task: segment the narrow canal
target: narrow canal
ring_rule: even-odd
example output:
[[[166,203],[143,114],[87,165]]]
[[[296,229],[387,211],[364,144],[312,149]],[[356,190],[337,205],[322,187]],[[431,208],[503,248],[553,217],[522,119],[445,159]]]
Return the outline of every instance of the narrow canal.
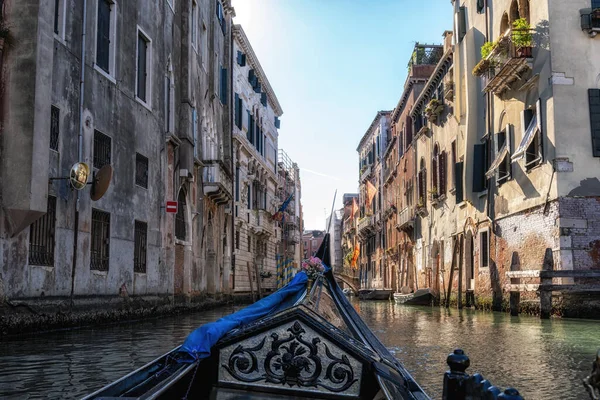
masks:
[[[586,399],[587,395],[580,380],[590,372],[593,357],[600,344],[599,321],[563,320],[542,321],[533,317],[511,317],[507,314],[414,307],[399,307],[390,302],[356,302],[355,306],[369,325],[388,348],[401,360],[433,399],[440,398],[446,356],[454,347],[462,347],[471,359],[470,373],[480,372],[495,384],[502,386],[515,384],[526,399],[558,398],[563,399]],[[91,329],[46,333],[0,342],[0,399],[27,399],[46,398],[55,399],[78,398],[131,371],[180,344],[191,330],[204,323],[212,321],[233,311],[232,306],[192,315],[180,316]]]

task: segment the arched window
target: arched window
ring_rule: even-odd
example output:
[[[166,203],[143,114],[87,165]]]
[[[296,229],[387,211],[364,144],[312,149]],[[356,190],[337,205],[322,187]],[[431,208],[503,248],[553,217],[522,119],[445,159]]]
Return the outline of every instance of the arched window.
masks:
[[[432,191],[435,197],[435,195],[441,193],[439,192],[438,179],[438,175],[439,169],[438,170],[439,160],[439,148],[438,144],[435,144],[434,146],[432,164]]]
[[[513,0],[510,7],[510,23],[512,26],[512,23],[520,18],[518,1],[517,0]]]
[[[510,27],[509,18],[507,13],[505,12],[502,17],[501,21],[500,30],[500,35],[504,35],[506,32]]]
[[[426,191],[426,165],[425,160],[423,157],[420,162],[420,169],[418,173],[418,197],[417,206],[421,207],[426,205],[426,198],[427,200]]]
[[[529,0],[519,0],[519,14],[521,18],[525,18],[528,22],[530,21],[529,4]]]
[[[182,187],[179,192],[178,199],[178,206],[175,221],[175,235],[177,239],[184,241],[186,240],[186,195],[185,191]]]

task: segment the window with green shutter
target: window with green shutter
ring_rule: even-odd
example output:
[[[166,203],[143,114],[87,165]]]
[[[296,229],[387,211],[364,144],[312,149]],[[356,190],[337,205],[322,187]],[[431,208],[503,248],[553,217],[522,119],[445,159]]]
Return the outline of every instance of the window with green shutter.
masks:
[[[588,92],[589,99],[589,103],[590,123],[591,127],[592,149],[594,157],[600,157],[600,89],[589,89]]]
[[[457,15],[457,30],[459,41],[460,43],[466,34],[466,8],[463,6],[459,8],[459,11]]]
[[[239,95],[236,92],[235,97],[235,123],[237,127],[241,130],[242,128],[242,118],[243,102]]]
[[[456,200],[457,205],[463,201],[464,201],[463,188],[463,176],[464,162],[459,162],[454,165],[455,181],[455,186],[456,192],[455,191]]]
[[[483,192],[486,188],[486,180],[485,173],[487,172],[486,163],[486,156],[487,144],[475,144],[474,147],[473,175],[473,192]]]

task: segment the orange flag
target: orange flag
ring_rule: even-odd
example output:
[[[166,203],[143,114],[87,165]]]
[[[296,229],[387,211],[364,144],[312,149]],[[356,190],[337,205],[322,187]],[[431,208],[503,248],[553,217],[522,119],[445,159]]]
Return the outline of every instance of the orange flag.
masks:
[[[360,245],[361,244],[357,243],[354,249],[354,253],[351,262],[351,266],[354,270],[355,269],[357,268],[357,262],[360,252]]]
[[[369,181],[367,181],[366,185],[367,195],[367,199],[368,205],[370,205],[377,191],[376,187]]]
[[[353,220],[356,214],[357,211],[358,213],[358,206],[354,197],[352,200],[351,216],[351,220]]]

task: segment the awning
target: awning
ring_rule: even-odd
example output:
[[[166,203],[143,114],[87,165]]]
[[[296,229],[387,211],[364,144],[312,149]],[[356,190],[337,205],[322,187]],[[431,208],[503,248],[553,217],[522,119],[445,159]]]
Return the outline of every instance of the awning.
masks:
[[[490,169],[486,172],[486,176],[487,178],[491,178],[495,173],[499,166],[503,161],[508,154],[508,149],[507,144],[506,142],[498,153],[497,156],[490,167]]]
[[[537,115],[534,114],[533,118],[531,120],[523,137],[521,142],[513,155],[512,155],[511,159],[513,163],[519,160],[524,157],[526,150],[532,142],[536,134],[539,130],[537,120]]]

